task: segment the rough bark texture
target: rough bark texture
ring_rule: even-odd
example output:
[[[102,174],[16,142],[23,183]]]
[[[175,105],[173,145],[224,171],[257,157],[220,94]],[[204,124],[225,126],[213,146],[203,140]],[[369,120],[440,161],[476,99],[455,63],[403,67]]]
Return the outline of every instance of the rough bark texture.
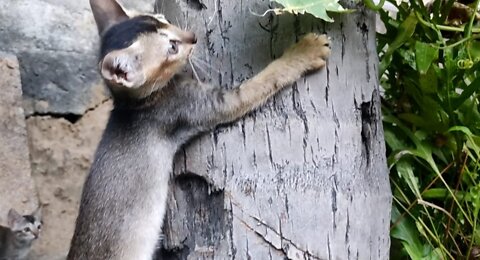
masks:
[[[164,249],[158,254],[170,259],[388,259],[391,194],[385,157],[377,75],[377,61],[375,41],[374,15],[359,8],[355,13],[341,16],[337,15],[333,24],[325,24],[308,17],[255,17],[251,12],[261,13],[268,8],[269,1],[251,0],[234,1],[222,0],[157,0],[157,11],[166,14],[167,18],[196,32],[200,41],[195,55],[209,64],[198,71],[206,70],[202,77],[224,87],[231,87],[260,71],[272,58],[276,57],[300,35],[312,31],[326,33],[332,38],[332,55],[325,70],[301,79],[296,85],[277,96],[263,108],[231,126],[224,127],[195,141],[180,153],[176,161],[170,201],[164,231]]]
[[[29,160],[29,152],[27,142],[27,133],[24,112],[22,105],[22,94],[19,65],[17,58],[12,55],[0,52],[0,88],[1,92],[0,97],[0,225],[7,226],[7,215],[10,208],[14,208],[19,212],[25,214],[29,214],[37,207],[38,203],[37,195],[31,175],[31,170]]]

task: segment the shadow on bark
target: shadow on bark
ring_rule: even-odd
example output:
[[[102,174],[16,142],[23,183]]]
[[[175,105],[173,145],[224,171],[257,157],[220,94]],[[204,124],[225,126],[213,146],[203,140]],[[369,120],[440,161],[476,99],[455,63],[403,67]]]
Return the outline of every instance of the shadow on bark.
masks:
[[[186,259],[192,250],[203,252],[206,257],[213,257],[214,253],[213,249],[216,242],[220,241],[225,234],[226,222],[225,224],[224,192],[221,190],[213,190],[212,187],[204,178],[193,173],[185,173],[175,177],[171,186],[172,193],[170,199],[170,205],[176,206],[168,208],[164,228],[170,232],[165,233],[165,241],[178,241],[175,246],[169,246],[166,242],[158,251],[155,259],[169,260]],[[182,227],[178,227],[172,228],[172,223],[178,223],[182,223]]]

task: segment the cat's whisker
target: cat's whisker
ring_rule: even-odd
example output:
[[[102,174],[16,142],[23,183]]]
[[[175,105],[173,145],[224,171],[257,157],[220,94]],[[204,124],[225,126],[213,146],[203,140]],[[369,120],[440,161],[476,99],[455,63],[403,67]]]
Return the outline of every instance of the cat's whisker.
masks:
[[[213,21],[216,15],[217,15],[218,9],[218,1],[213,1],[215,2],[214,6],[215,5],[214,13],[211,16],[209,21],[207,25],[207,29]]]
[[[221,72],[220,70],[215,67],[212,66],[212,65],[205,61],[195,57],[192,57],[193,61],[199,63],[205,67],[206,67],[211,70],[220,74]]]
[[[191,59],[188,59],[190,65],[192,69],[193,73],[197,80],[197,81],[201,82],[200,78],[196,70],[194,65],[193,64]]]
[[[194,63],[197,61],[192,60],[192,62],[196,67],[197,68],[201,70],[201,72],[205,74],[205,75],[209,75],[210,73],[204,68],[199,64]]]
[[[182,23],[181,24],[178,17],[175,17],[176,21],[176,23],[177,27],[182,28],[183,28],[184,31],[186,31],[187,25],[186,23],[186,19],[184,18]]]
[[[185,26],[185,29],[183,30],[187,31],[188,29],[188,20],[186,16],[184,16],[184,18],[185,24],[184,22]]]
[[[195,65],[196,68],[200,70],[203,74],[207,75],[209,74],[205,68],[204,68],[199,64],[198,64],[193,60],[191,61],[193,65]]]
[[[211,67],[213,66],[209,63],[203,60],[196,58],[194,58],[194,61],[203,65],[210,68]]]
[[[181,27],[181,25],[179,21],[178,17],[175,17],[177,26],[180,27]]]
[[[206,65],[210,65],[211,64],[206,61],[198,57],[192,56],[193,59],[195,59],[195,61],[201,62],[201,63]]]

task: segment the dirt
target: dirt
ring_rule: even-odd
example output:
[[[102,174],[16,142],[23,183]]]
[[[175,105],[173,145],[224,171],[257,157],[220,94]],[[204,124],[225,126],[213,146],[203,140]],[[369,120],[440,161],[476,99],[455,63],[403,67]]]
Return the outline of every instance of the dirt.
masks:
[[[92,160],[94,152],[105,126],[112,105],[112,101],[105,101],[84,115],[75,123],[70,122],[65,119],[48,116],[32,116],[27,119],[29,145],[31,156],[32,176],[37,187],[40,201],[44,206],[44,228],[40,238],[34,245],[34,250],[35,259],[60,259],[66,255],[68,251],[70,240],[73,234],[75,220],[77,213],[83,182]]]

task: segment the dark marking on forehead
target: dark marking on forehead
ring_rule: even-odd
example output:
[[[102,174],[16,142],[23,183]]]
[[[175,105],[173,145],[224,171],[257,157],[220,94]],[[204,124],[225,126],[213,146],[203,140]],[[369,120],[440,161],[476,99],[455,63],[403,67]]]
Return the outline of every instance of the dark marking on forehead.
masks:
[[[186,1],[188,6],[198,11],[200,11],[204,9],[207,9],[206,5],[200,0],[183,0]]]
[[[24,215],[23,217],[30,223],[34,224],[35,220],[35,217],[31,215]]]
[[[159,31],[157,30],[164,27],[168,25],[162,23],[156,19],[150,16],[138,16],[133,18],[115,25],[106,31],[101,40],[100,60],[108,53],[112,51],[126,48],[132,44],[140,35],[148,33],[153,33]]]

